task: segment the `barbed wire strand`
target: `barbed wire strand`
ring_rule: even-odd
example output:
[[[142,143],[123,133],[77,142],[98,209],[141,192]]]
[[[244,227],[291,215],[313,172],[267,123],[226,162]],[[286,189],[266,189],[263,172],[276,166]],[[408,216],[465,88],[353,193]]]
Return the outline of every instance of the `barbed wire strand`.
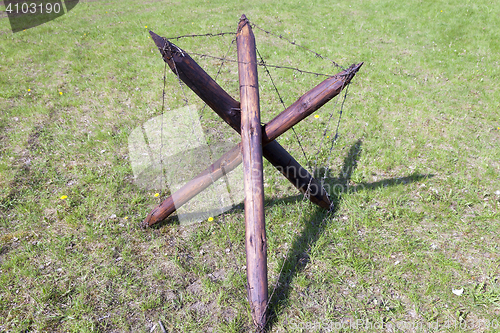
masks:
[[[164,191],[164,182],[163,178],[164,174],[163,169],[163,152],[162,154],[163,148],[163,126],[164,116],[165,102],[165,98],[166,92],[165,94],[166,86],[166,70],[167,64],[166,61],[164,65],[163,80],[162,102],[161,117],[160,142],[160,152],[159,150],[160,157],[160,168],[161,172],[160,179],[160,193],[163,197]]]
[[[262,28],[256,24],[252,22],[250,22],[251,25],[259,30],[263,31],[267,34],[269,34],[286,41],[295,46],[302,48],[311,53],[315,54],[315,56],[320,58],[326,60],[330,61],[334,66],[343,69],[341,70],[345,70],[345,68],[333,60],[318,53],[317,52],[307,48],[281,35],[276,34],[270,31],[268,31]]]
[[[348,90],[350,85],[350,82],[345,88],[344,98],[343,98],[339,112],[339,117],[337,123],[336,131],[335,135],[332,139],[330,148],[328,152],[328,159],[326,163],[327,167],[325,171],[325,173],[322,179],[322,180],[326,179],[328,170],[329,170],[329,166],[331,158],[331,153],[335,144],[337,143],[337,141],[339,134],[339,129],[342,116],[343,112],[344,104],[346,100],[348,94]],[[326,135],[326,130],[325,133]]]
[[[282,275],[284,268],[289,256],[290,248],[288,248],[282,265],[272,291],[265,308],[263,315],[267,313],[268,308],[278,287],[280,278]],[[304,209],[304,205],[309,195],[310,187],[312,180],[311,179],[301,201],[300,206],[300,213],[291,235],[296,234],[300,220],[301,221]],[[263,58],[257,48],[255,48],[267,73],[270,78],[271,82],[280,101],[286,110],[286,107],[280,93],[275,84]],[[332,145],[329,151],[329,156],[333,148],[333,145],[337,140],[344,103],[347,95],[347,90],[342,103],[338,121],[337,122],[336,133],[332,141]],[[318,149],[318,153],[316,156],[315,167],[317,167],[318,156],[326,136],[327,130],[333,116],[333,110],[332,112],[323,134],[322,139]],[[333,203],[328,212],[320,223],[320,226],[322,226],[334,208]],[[306,159],[309,165],[309,160],[308,160],[299,138],[294,130],[293,130],[299,144]],[[324,176],[321,180],[323,184],[327,174],[326,172]],[[338,102],[337,98],[333,109],[334,110]],[[343,69],[344,68],[332,61],[334,64]],[[331,157],[330,155],[327,164],[329,163]],[[322,58],[325,59],[325,58],[318,55]],[[306,50],[311,51],[306,48]],[[293,43],[291,44],[298,45]]]
[[[276,281],[274,284],[273,289],[269,297],[264,311],[263,316],[267,313],[267,310],[279,285],[279,281],[282,274],[290,253],[290,248],[288,248],[285,254],[284,260],[282,264]],[[293,229],[291,234],[291,238],[296,233],[303,214],[305,202],[306,202],[309,196],[310,188],[313,179],[311,179],[306,190],[300,203],[300,212]],[[263,58],[258,50],[256,46],[256,51],[273,86],[276,93],[285,110],[286,106],[277,87],[269,71]],[[309,161],[300,140],[293,127],[292,128],[295,135],[306,160],[310,167]],[[337,133],[335,137],[338,137],[338,131],[340,124],[340,116],[337,125]],[[324,222],[329,215],[328,213],[319,225],[323,225]],[[326,135],[327,129],[325,129],[323,136],[323,142]],[[329,212],[333,209],[331,206]],[[344,104],[342,102],[342,107]],[[331,152],[333,145],[330,151]]]
[[[345,68],[333,60],[327,57],[322,55],[315,51],[310,49],[287,38],[280,34],[277,34],[267,30],[257,25],[256,23],[249,21],[250,25],[255,28],[265,33],[286,41],[292,45],[296,46],[314,54],[317,57],[326,60],[330,61],[334,66],[345,70]],[[221,32],[219,33],[195,34],[184,35],[172,37],[167,39],[175,39],[177,40],[183,38],[209,37],[217,37],[227,35],[236,35],[236,32]]]
[[[331,153],[333,149],[334,144],[337,142],[339,135],[340,124],[343,112],[344,103],[347,97],[347,92],[349,84],[345,88],[344,96],[341,105],[337,122],[335,133],[331,140],[332,143],[327,155],[328,155],[328,159],[326,163],[327,166],[324,174],[321,178],[322,183],[326,179],[327,173],[329,169],[329,163],[331,159]],[[339,98],[337,98],[333,106],[323,133],[321,141],[317,150],[316,156],[314,164],[316,170],[318,166],[319,156],[321,152],[327,136],[328,128],[329,128],[339,102]],[[344,84],[341,89],[344,89]]]
[[[228,244],[230,251],[234,253],[233,250],[233,245],[230,238],[228,228],[226,221],[226,214],[224,214],[222,203],[222,198],[223,197],[219,196],[219,206],[223,221],[222,222],[226,230],[226,240]],[[226,59],[236,40],[236,38],[233,38],[224,57],[217,73],[214,79],[216,81],[220,74],[225,63]],[[233,256],[232,255],[237,274],[241,274],[241,268],[238,264],[236,256]],[[230,192],[229,181],[226,172],[224,172],[224,178],[229,195],[231,191]],[[201,112],[200,118],[207,105],[205,102],[204,106]],[[210,173],[211,179],[213,184],[216,184],[211,174]]]
[[[277,280],[273,287],[273,290],[269,298],[263,315],[265,315],[275,293],[279,285],[279,280],[282,275],[284,268],[289,256],[290,248],[288,248],[284,258],[283,263],[280,269]],[[312,180],[312,178],[308,184],[308,188],[303,197],[300,203],[300,211],[299,216],[295,225],[292,235],[294,235],[297,231],[300,220],[301,221],[304,210],[304,205],[307,200],[310,187]],[[337,124],[336,133],[332,141],[332,145],[329,151],[329,153],[332,151],[334,143],[337,141],[338,135],[343,106],[347,96],[347,89],[346,91],[341,106],[339,118]],[[335,207],[334,208],[334,203],[332,200],[330,208],[320,223],[319,222],[318,228],[322,228],[325,222],[330,216]],[[305,253],[309,253],[311,247],[308,243],[308,248]],[[321,184],[326,178],[326,171],[324,176],[321,180]],[[322,141],[324,141],[326,130],[325,130]],[[327,164],[327,168],[331,157],[330,155]],[[333,111],[332,113],[330,119],[333,117]],[[336,200],[337,203],[340,200]],[[260,332],[264,332],[261,329]],[[349,87],[347,85],[346,89]]]
[[[237,39],[233,38],[224,57],[222,62],[214,79],[214,81],[217,81],[218,78],[224,65],[226,59],[236,40]],[[206,109],[207,105],[205,102],[204,105],[200,113],[200,121],[203,116],[204,110]]]
[[[267,66],[266,67],[266,63],[258,50],[256,46],[256,51],[266,72],[270,79],[272,85],[283,107],[283,110],[286,110],[286,106],[280,93],[273,79]],[[294,126],[292,126],[292,130],[297,140],[305,159],[307,164],[310,169],[310,165],[309,160],[302,145],[298,135],[297,134],[295,130]]]
[[[174,74],[176,75],[177,79],[178,82],[184,97],[183,99],[184,101],[184,106],[187,106],[188,102],[188,99],[186,93],[182,84],[182,80],[180,79],[180,75],[178,71],[174,60],[172,61],[174,69]],[[162,57],[165,54],[168,43],[168,39],[163,38],[165,43],[162,49],[162,53],[161,51]]]
[[[217,37],[227,35],[236,35],[236,33],[234,32],[221,32],[219,33],[215,33],[199,34],[181,35],[182,36],[169,37],[166,39],[173,40],[173,39],[178,40],[184,38],[203,37]]]
[[[175,60],[173,60],[174,74],[176,74],[177,81],[184,96],[184,106],[187,106],[189,102],[188,98],[184,89],[183,84],[176,66]],[[222,216],[223,220],[223,224],[225,225],[225,216],[222,204],[222,198],[223,197],[219,196],[218,201],[220,212]],[[163,102],[165,99],[165,88],[166,76],[164,72],[164,81],[163,98]],[[216,77],[217,78],[220,73],[222,68],[224,64],[224,60],[220,67]],[[165,52],[167,44],[166,40],[162,52],[162,57]],[[163,159],[162,150],[160,148],[160,156],[161,162]],[[215,184],[212,174],[210,174],[212,184]],[[232,247],[228,233],[226,232],[227,237],[230,245]],[[162,120],[161,133],[163,133],[163,115]],[[163,146],[163,135],[162,135],[161,142],[161,146]],[[234,42],[234,38],[229,48],[228,53],[231,47]],[[213,157],[210,150],[209,148],[209,153],[211,157]],[[198,143],[201,140],[198,136]],[[165,73],[166,71],[166,63],[165,61]],[[162,168],[162,176],[163,174],[163,166]],[[238,267],[237,262],[236,265]],[[206,108],[206,102],[205,105]]]
[[[269,67],[281,69],[287,69],[294,70],[302,74],[309,74],[317,76],[321,76],[330,77],[334,75],[329,74],[319,73],[300,69],[300,68],[293,67],[289,66],[273,65],[267,64],[267,67]],[[187,52],[191,55],[195,55],[203,58],[204,57],[221,60],[223,60],[224,59],[216,56],[214,56],[195,52],[191,52],[185,51]],[[225,60],[229,62],[240,63],[238,60],[232,59],[227,59]],[[257,63],[258,66],[263,66],[263,64],[261,63]]]
[[[273,289],[270,296],[269,296],[264,310],[262,316],[266,315],[269,305],[278,287],[280,278],[284,268],[286,262],[287,262],[290,250],[288,247],[284,259],[283,264],[282,264],[278,275],[274,284]],[[276,85],[275,84],[273,79],[269,71],[263,58],[258,50],[256,46],[256,51],[262,63],[267,74],[268,75],[276,93],[284,109],[286,109],[286,106]],[[302,213],[304,210],[300,208],[300,213],[299,217],[296,222],[293,230],[290,236],[292,238],[296,232],[299,224],[302,218]],[[301,148],[307,163],[309,163],[305,152],[303,148],[299,138],[296,133],[293,126],[292,128],[294,133]],[[306,196],[304,196],[301,205],[302,207],[304,200]],[[289,242],[291,243],[291,239]]]

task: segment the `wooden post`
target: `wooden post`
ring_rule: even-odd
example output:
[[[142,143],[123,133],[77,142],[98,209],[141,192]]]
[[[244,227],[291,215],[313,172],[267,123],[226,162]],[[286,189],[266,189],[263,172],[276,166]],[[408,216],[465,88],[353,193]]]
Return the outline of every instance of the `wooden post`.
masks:
[[[150,35],[160,51],[164,60],[175,74],[227,123],[239,133],[241,120],[240,107],[240,103],[235,100],[220,87],[186,52],[164,38],[150,31]],[[293,184],[301,193],[306,194],[310,201],[319,206],[326,209],[330,209],[331,203],[326,192],[321,184],[286,151],[278,142],[275,141],[263,147],[263,156]]]
[[[238,67],[240,88],[242,153],[244,170],[245,208],[245,238],[247,277],[247,291],[254,323],[259,329],[263,329],[266,323],[266,315],[268,296],[267,263],[267,248],[264,209],[263,165],[262,154],[262,130],[260,122],[260,113],[256,51],[255,40],[252,30],[246,17],[242,15],[239,24],[236,38],[238,59]]]
[[[264,149],[266,149],[266,143],[282,134],[296,124],[302,119],[314,112],[334,97],[338,95],[342,90],[351,80],[355,75],[363,63],[354,65],[332,77],[325,80],[305,94],[265,126],[262,133]],[[241,155],[235,154],[234,150],[237,146],[225,154],[216,162],[179,190],[176,194],[182,191],[182,195],[178,195],[178,198],[186,202],[211,184],[207,182],[209,178],[214,181],[221,177],[224,173],[214,173],[212,178],[206,175],[219,168],[222,160],[228,165],[233,165],[234,169],[241,161]],[[174,202],[170,196],[158,206],[154,208],[142,223],[144,227],[150,226],[167,218],[175,209]],[[278,162],[279,165],[285,165],[285,171],[291,173],[296,170],[292,162],[288,161],[286,150],[284,155],[279,155]],[[307,189],[308,181],[298,183],[298,188]],[[267,144],[274,144],[274,140]],[[285,113],[286,117],[281,116]],[[292,172],[286,170],[293,170]]]

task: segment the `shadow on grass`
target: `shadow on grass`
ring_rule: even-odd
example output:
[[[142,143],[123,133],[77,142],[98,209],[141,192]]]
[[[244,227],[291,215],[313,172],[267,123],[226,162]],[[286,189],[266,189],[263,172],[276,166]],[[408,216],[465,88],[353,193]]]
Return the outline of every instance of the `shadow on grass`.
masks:
[[[368,190],[374,190],[378,188],[410,183],[433,177],[433,174],[425,175],[415,173],[405,177],[391,178],[370,183],[364,182],[355,184],[351,180],[352,175],[356,169],[362,150],[362,140],[360,139],[352,145],[347,156],[344,160],[342,169],[337,177],[330,177],[324,169],[316,170],[315,174],[316,178],[326,174],[323,185],[329,194],[332,205],[329,212],[317,206],[314,212],[308,219],[300,235],[296,237],[292,244],[285,262],[281,263],[283,269],[278,278],[277,286],[269,300],[268,321],[265,330],[269,330],[275,323],[279,314],[286,305],[290,295],[291,290],[290,286],[294,278],[302,272],[310,260],[308,253],[313,244],[316,243],[328,224],[327,218],[334,216],[339,209],[342,202],[342,195]],[[289,203],[300,203],[304,199],[302,194],[273,200],[265,199],[265,207]],[[160,228],[166,224],[175,225],[180,225],[178,217],[174,215],[151,227]],[[227,213],[245,210],[242,203],[231,208]]]
[[[409,176],[382,180],[371,183],[359,183],[351,186],[351,176],[356,169],[361,153],[362,141],[360,138],[356,143],[352,145],[348,154],[344,161],[342,169],[338,177],[334,178],[327,177],[324,184],[325,188],[330,194],[330,199],[332,203],[331,210],[327,212],[318,207],[306,223],[300,235],[293,241],[286,260],[281,264],[283,268],[278,280],[277,286],[269,300],[268,319],[266,330],[270,329],[276,321],[278,314],[288,301],[291,289],[290,285],[292,281],[306,266],[309,261],[309,257],[308,253],[313,244],[317,241],[325,229],[327,223],[326,219],[334,215],[339,209],[342,202],[342,195],[364,190],[373,190],[377,188],[409,183],[432,177],[434,175],[427,175],[413,174]],[[302,200],[302,195],[286,198],[286,202],[290,200],[298,202]],[[325,170],[319,170],[314,174],[325,174]],[[280,203],[284,201],[283,199],[276,202]],[[316,222],[321,220],[321,224]]]

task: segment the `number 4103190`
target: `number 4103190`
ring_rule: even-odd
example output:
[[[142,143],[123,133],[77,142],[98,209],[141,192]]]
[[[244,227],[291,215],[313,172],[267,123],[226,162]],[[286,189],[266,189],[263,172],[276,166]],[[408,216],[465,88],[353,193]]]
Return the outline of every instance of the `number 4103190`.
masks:
[[[29,3],[23,3],[21,4],[17,3],[14,5],[11,3],[8,4],[6,11],[9,14],[28,14],[58,13],[61,11],[61,7],[60,3],[55,3],[53,4],[48,2],[46,3],[41,3],[37,4],[33,3],[27,4]]]

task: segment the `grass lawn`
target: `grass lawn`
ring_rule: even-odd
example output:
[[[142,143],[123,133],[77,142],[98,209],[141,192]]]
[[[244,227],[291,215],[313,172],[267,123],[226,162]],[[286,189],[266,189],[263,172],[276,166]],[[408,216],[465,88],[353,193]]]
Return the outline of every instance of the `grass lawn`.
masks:
[[[244,212],[241,205],[199,223],[183,224],[173,218],[157,228],[141,229],[138,224],[170,192],[153,184],[141,187],[134,179],[129,138],[133,131],[161,113],[164,63],[149,34],[149,29],[164,37],[235,31],[241,14],[262,27],[328,57],[345,67],[363,60],[364,64],[349,87],[337,140],[330,151],[341,101],[332,101],[294,128],[306,155],[291,130],[277,140],[303,165],[313,164],[310,171],[322,176],[335,204],[331,215],[306,201],[269,163],[265,164],[266,214],[270,302],[269,332],[494,332],[500,331],[500,31],[498,27],[500,5],[493,1],[352,1],[290,2],[284,5],[263,1],[230,4],[225,1],[82,1],[70,12],[48,23],[13,34],[4,12],[0,19],[0,332],[161,332],[160,320],[168,332],[246,332],[254,330],[245,291]],[[256,28],[257,47],[267,63],[330,74],[340,71],[329,62]],[[165,112],[183,107],[185,99],[198,110],[208,142],[238,143],[240,138],[186,88],[181,89],[174,74],[166,72]],[[268,68],[287,107],[324,78],[292,70]],[[224,57],[234,35],[182,39],[173,42],[188,52]],[[284,110],[264,69],[259,67],[262,119],[265,123]],[[236,63],[226,63],[216,81],[239,101]],[[192,56],[213,77],[218,75],[220,59]],[[228,57],[237,58],[234,44]]]

